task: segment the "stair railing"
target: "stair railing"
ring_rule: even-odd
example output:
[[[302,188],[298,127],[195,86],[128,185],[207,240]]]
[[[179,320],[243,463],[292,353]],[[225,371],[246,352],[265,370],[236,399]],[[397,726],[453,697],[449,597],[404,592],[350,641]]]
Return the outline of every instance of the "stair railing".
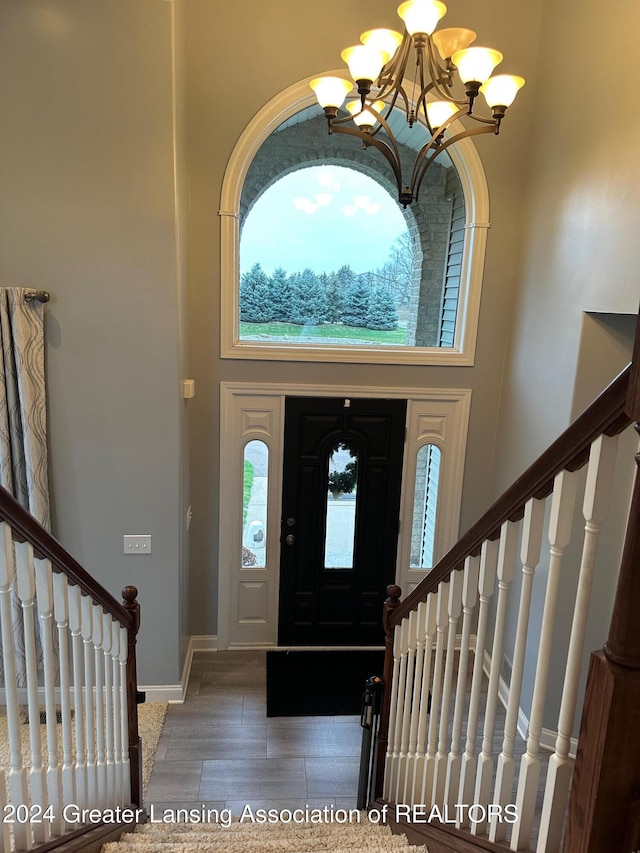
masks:
[[[123,589],[124,604],[118,603],[6,490],[0,487],[0,620],[4,674],[4,708],[10,753],[9,769],[0,768],[0,851],[50,850],[101,825],[101,814],[108,813],[105,823],[118,823],[119,808],[142,806],[141,748],[137,720],[137,682],[135,648],[140,615],[135,586]],[[17,644],[24,648],[25,670],[24,683],[18,684],[16,666]]]
[[[560,851],[566,834],[565,851],[622,850],[631,853],[640,845],[640,733],[640,487],[636,484],[610,637],[604,651],[595,657],[585,700],[578,764],[582,776],[574,772],[576,743],[572,735],[579,703],[581,675],[585,658],[585,638],[599,535],[610,504],[619,434],[640,417],[640,354],[637,343],[634,361],[484,515],[402,603],[399,587],[389,587],[385,611],[386,634],[385,687],[378,746],[377,797],[398,807],[394,813],[402,822],[423,827],[423,837],[442,840],[443,833],[465,845],[477,840],[478,847],[450,847],[456,849]],[[556,730],[543,728],[551,663],[565,669]],[[547,575],[541,621],[530,631],[535,572],[540,566]],[[558,585],[567,575],[576,579],[574,612],[558,612]],[[620,837],[621,802],[635,809],[631,828],[625,827],[629,846],[616,846],[611,839]],[[575,569],[567,564],[567,548],[577,532],[581,506],[582,550]],[[523,695],[525,668],[534,673],[532,695]],[[590,847],[588,839],[596,832],[609,833],[607,843]],[[518,610],[516,627],[507,631],[509,615]],[[572,796],[570,827],[565,831],[570,789]],[[560,624],[572,626],[565,641]],[[618,829],[613,828],[616,796]],[[593,779],[598,778],[600,791],[593,790]],[[616,772],[619,760],[626,770]]]

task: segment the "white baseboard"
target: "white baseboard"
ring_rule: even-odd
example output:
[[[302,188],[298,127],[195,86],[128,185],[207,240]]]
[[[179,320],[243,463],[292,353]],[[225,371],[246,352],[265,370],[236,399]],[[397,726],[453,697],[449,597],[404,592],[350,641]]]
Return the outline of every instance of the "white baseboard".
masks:
[[[192,635],[189,642],[188,654],[190,649],[192,655],[196,651],[218,651],[218,637],[215,635]]]
[[[180,696],[178,697],[164,701],[184,702],[186,694],[194,652],[202,651],[215,652],[218,650],[218,638],[214,635],[192,635],[189,640],[183,668],[181,682],[178,686],[180,690]]]
[[[179,703],[184,701],[182,687],[179,683],[174,685],[140,685],[138,689],[146,694],[145,701],[148,703],[161,702]]]

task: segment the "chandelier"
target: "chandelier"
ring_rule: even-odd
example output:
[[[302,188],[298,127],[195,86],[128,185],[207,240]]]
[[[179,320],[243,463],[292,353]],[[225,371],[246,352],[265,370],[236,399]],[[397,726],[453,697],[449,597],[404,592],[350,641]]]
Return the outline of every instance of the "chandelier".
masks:
[[[319,77],[310,82],[328,123],[328,132],[352,135],[362,140],[364,148],[374,147],[387,159],[395,175],[399,202],[405,207],[418,198],[419,189],[428,169],[440,153],[463,138],[484,133],[498,134],[506,111],[525,82],[522,77],[503,74],[491,76],[503,57],[498,50],[470,45],[475,41],[476,33],[464,28],[435,29],[448,8],[439,0],[408,0],[398,7],[398,14],[405,24],[404,35],[389,29],[374,29],[361,34],[361,44],[346,48],[341,54],[355,83],[360,98],[346,102],[347,116],[338,113],[353,86],[351,81],[337,77]],[[419,122],[427,128],[430,138],[417,153],[410,178],[403,177],[399,146],[388,121],[393,109],[404,109],[409,127]],[[475,123],[461,130],[452,127],[453,135],[444,135],[448,128],[465,115]],[[480,92],[486,105],[485,115],[476,112]],[[413,56],[414,70],[408,69]]]

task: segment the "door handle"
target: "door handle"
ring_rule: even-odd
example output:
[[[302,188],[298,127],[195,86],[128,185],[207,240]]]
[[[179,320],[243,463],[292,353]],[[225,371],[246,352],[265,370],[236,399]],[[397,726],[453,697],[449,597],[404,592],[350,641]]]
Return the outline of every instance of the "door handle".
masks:
[[[291,545],[293,545],[295,541],[295,536],[292,534],[290,534],[286,536],[285,540],[286,544]]]

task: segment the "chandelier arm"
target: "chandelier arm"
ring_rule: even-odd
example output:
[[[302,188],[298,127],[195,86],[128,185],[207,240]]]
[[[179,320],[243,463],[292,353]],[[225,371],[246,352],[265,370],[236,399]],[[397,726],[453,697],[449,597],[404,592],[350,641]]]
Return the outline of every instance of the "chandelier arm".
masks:
[[[462,100],[455,99],[451,93],[452,81],[452,73],[446,68],[441,66],[437,58],[436,49],[432,38],[430,37],[428,43],[428,54],[429,72],[432,82],[432,87],[440,98],[459,104],[467,103],[466,99]]]
[[[402,190],[402,171],[397,149],[393,135],[389,137],[394,144],[393,148],[380,140],[374,138],[368,133],[364,133],[356,128],[338,126],[333,128],[335,133],[341,133],[357,137],[363,141],[366,148],[370,145],[377,149],[388,161],[393,171],[396,180],[399,196]]]
[[[382,70],[378,80],[383,81],[388,77],[391,81],[403,78],[412,45],[412,37],[405,31],[403,41],[390,62]]]
[[[465,115],[465,110],[461,107],[458,111],[448,118],[438,127],[435,130],[431,129],[432,136],[430,140],[417,152],[412,172],[411,184],[412,188],[416,184],[417,177],[422,165],[430,150],[436,150],[438,154],[446,147],[442,141],[444,132],[455,122]],[[465,133],[464,129],[461,133]]]
[[[408,116],[409,108],[409,101],[404,89],[400,86],[394,87],[394,93],[392,99],[387,105],[388,108],[384,111],[387,118],[391,115],[391,113],[394,108],[399,97],[402,99],[406,113]],[[383,127],[390,136],[391,134],[387,124],[380,121],[375,128],[371,131],[370,135],[373,136],[377,135]],[[384,94],[380,93],[380,97],[382,98]]]
[[[426,95],[433,87],[433,76],[431,72],[429,44],[427,47],[427,64],[429,68],[430,77],[432,82],[429,84],[425,84],[425,61],[424,50],[419,55],[420,58],[419,67],[420,93],[416,103],[415,110],[416,117],[420,115],[421,106],[427,126],[432,133],[433,129],[429,121],[426,108]]]
[[[462,139],[477,135],[493,132],[495,131],[496,123],[492,121],[491,125],[485,124],[484,126],[466,129],[450,137],[434,149],[426,161],[422,163],[423,158],[430,147],[431,143],[427,144],[421,151],[418,156],[412,177],[411,189],[414,200],[417,200],[420,187],[426,173],[436,157],[449,147]],[[419,173],[417,179],[415,177],[419,168]]]

